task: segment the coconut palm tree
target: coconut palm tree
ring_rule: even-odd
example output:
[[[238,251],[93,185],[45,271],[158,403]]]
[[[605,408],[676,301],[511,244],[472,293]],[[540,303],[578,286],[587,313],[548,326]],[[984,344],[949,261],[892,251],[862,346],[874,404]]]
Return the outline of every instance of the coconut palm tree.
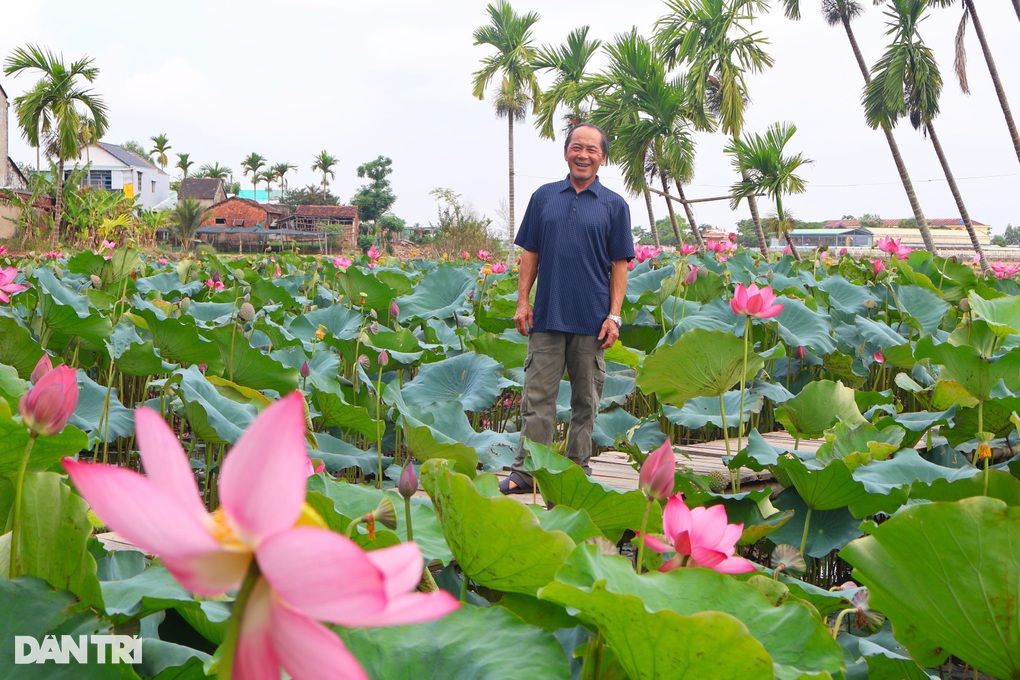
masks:
[[[323,199],[326,200],[328,183],[327,176],[335,179],[335,174],[331,168],[338,163],[338,159],[330,155],[326,150],[322,150],[315,158],[311,168],[313,171],[322,173],[322,179]]]
[[[931,51],[924,43],[918,31],[919,22],[924,18],[927,0],[890,0],[886,14],[889,18],[887,35],[893,35],[893,42],[871,70],[871,79],[866,85],[863,98],[866,119],[871,128],[893,127],[899,119],[908,116],[913,127],[921,130],[931,141],[974,249],[985,271],[990,270],[960,191],[932,122],[939,112],[939,98],[943,83],[937,64]]]
[[[266,159],[257,153],[252,152],[241,162],[241,166],[245,175],[252,174],[253,190],[256,195],[253,199],[257,200],[257,184],[261,179],[258,172],[266,165]]]
[[[269,196],[271,192],[271,183],[276,180],[276,175],[271,168],[267,168],[260,171],[258,174],[259,179],[267,185],[267,204],[269,201]]]
[[[769,41],[759,32],[748,31],[744,23],[754,19],[755,14],[768,8],[762,0],[668,0],[666,4],[670,12],[656,22],[656,44],[670,67],[683,63],[689,67],[688,78],[693,82],[692,99],[694,106],[709,109],[715,114],[722,132],[732,137],[740,136],[744,120],[744,112],[749,99],[744,73],[761,73],[774,64],[773,59],[763,48]],[[769,257],[768,246],[758,213],[756,197],[750,194],[747,199],[762,256]]]
[[[274,178],[274,179],[279,181],[281,190],[285,193],[287,190],[287,183],[284,176],[291,170],[297,170],[297,166],[284,162],[275,164],[271,168]]]
[[[484,99],[486,91],[494,78],[499,79],[493,101],[497,116],[508,118],[508,171],[509,199],[508,203],[509,257],[513,257],[513,234],[515,226],[514,154],[514,122],[523,118],[528,104],[536,105],[541,95],[532,61],[535,55],[532,40],[532,26],[541,18],[537,13],[517,14],[506,0],[498,0],[497,4],[489,4],[486,9],[490,19],[490,24],[478,27],[473,33],[474,45],[488,45],[495,48],[496,52],[481,61],[482,67],[473,74],[473,95],[479,99]]]
[[[221,166],[217,161],[211,165],[209,164],[204,164],[200,166],[199,171],[196,176],[225,180],[232,175],[232,168],[225,166]]]
[[[183,247],[189,250],[194,250],[196,234],[199,228],[212,212],[203,208],[197,199],[184,199],[179,201],[171,216],[171,224],[174,232],[180,241]]]
[[[862,54],[852,27],[851,22],[863,13],[863,6],[856,0],[822,0],[822,15],[830,26],[841,25],[844,29],[854,55],[866,84],[870,81],[869,69]],[[882,131],[885,137],[913,213],[915,221],[919,230],[926,249],[936,256],[937,252],[933,238],[898,146],[890,128],[882,125]],[[800,0],[783,0],[787,17],[796,20],[800,19]]]
[[[23,135],[29,143],[39,149],[47,135],[56,141],[58,165],[54,214],[56,218],[52,238],[54,250],[59,244],[60,226],[63,220],[63,177],[65,160],[78,158],[81,148],[82,120],[90,120],[89,131],[97,138],[101,138],[108,128],[107,107],[103,100],[90,90],[82,87],[81,80],[90,83],[94,82],[100,71],[89,57],[83,58],[67,66],[61,57],[34,44],[14,50],[5,61],[4,74],[16,76],[24,72],[39,72],[42,76],[32,89],[14,99],[16,116]]]
[[[1020,162],[1020,135],[1014,122],[1007,98],[1000,78],[973,0],[929,0],[932,4],[944,7],[948,7],[959,2],[963,8],[963,12],[956,36],[955,45],[955,60],[954,64],[960,86],[964,93],[970,93],[966,70],[966,50],[964,41],[968,19],[972,22],[988,69],[992,80],[994,89],[1004,116],[1018,160]]]
[[[610,61],[607,71],[593,78],[587,89],[592,88],[598,105],[591,115],[591,121],[604,127],[613,138],[612,158],[621,163],[625,183],[632,192],[647,188],[647,177],[656,177],[660,182],[673,229],[679,243],[682,239],[672,200],[669,196],[669,180],[673,181],[683,204],[692,234],[699,246],[705,245],[691,207],[684,196],[683,185],[693,177],[694,145],[692,134],[695,127],[707,128],[710,124],[703,112],[692,107],[689,95],[691,89],[684,79],[667,79],[664,63],[650,42],[633,31],[619,36],[605,49]]]
[[[165,169],[168,163],[166,151],[172,148],[165,132],[149,138],[153,143],[153,147],[148,153],[154,156],[154,159],[161,169]]]
[[[742,180],[731,187],[731,207],[736,208],[741,199],[757,193],[765,193],[775,201],[777,216],[776,227],[778,236],[785,238],[794,258],[800,260],[799,255],[789,233],[790,224],[783,206],[783,196],[787,194],[803,193],[806,187],[803,179],[794,174],[803,165],[813,162],[799,154],[788,156],[783,155],[786,145],[797,131],[793,124],[774,123],[763,136],[756,134],[733,138],[725,148],[725,152],[733,155],[732,164],[742,175]]]
[[[177,154],[178,161],[175,167],[181,171],[184,179],[188,178],[190,169],[194,162],[190,160],[190,154],[186,153],[181,154]]]
[[[555,140],[554,122],[556,110],[562,105],[568,108],[567,120],[568,126],[587,119],[590,107],[580,95],[581,85],[587,76],[586,69],[589,62],[602,44],[598,39],[588,40],[589,26],[584,26],[571,32],[562,46],[543,46],[536,51],[532,66],[537,72],[549,71],[555,74],[552,86],[543,92],[537,104],[535,125],[541,136]]]

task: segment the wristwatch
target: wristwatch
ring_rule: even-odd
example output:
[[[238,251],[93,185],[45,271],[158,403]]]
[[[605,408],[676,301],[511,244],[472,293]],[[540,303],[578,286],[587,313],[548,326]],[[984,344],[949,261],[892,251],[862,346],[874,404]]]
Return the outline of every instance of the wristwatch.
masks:
[[[612,321],[616,324],[618,328],[622,327],[622,320],[621,316],[609,314],[606,318]]]

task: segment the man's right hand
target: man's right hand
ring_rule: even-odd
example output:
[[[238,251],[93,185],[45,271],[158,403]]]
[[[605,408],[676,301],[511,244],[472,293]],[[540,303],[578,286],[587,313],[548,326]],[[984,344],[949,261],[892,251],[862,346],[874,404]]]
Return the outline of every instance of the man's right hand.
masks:
[[[526,301],[523,305],[518,303],[517,309],[513,318],[516,327],[519,333],[524,336],[528,336],[531,328],[534,324],[534,315],[530,305]]]

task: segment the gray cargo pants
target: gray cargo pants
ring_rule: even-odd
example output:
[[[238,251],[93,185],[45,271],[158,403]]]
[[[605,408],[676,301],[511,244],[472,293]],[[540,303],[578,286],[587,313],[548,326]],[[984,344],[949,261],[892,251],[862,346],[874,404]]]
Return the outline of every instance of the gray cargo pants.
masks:
[[[522,466],[527,455],[523,445],[523,438],[548,446],[552,445],[556,423],[556,401],[562,376],[566,369],[571,385],[571,414],[566,451],[567,457],[584,469],[586,474],[592,474],[589,462],[592,451],[592,432],[606,377],[604,352],[597,337],[557,332],[530,333],[521,408],[522,418],[522,443],[511,468],[530,479]]]

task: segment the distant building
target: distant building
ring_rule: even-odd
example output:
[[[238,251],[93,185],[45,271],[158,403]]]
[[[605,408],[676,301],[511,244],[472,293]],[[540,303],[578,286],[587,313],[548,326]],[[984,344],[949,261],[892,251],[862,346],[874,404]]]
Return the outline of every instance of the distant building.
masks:
[[[27,180],[14,162],[9,156],[9,104],[7,94],[0,84],[0,189],[6,188],[22,190],[28,188]]]
[[[169,175],[151,162],[120,146],[104,142],[87,145],[78,158],[68,162],[65,166],[65,173],[70,174],[70,168],[76,165],[81,166],[91,163],[90,170],[83,183],[93,188],[111,191],[123,191],[126,195],[135,199],[137,205],[144,208],[151,209],[164,202],[170,196]]]
[[[215,178],[186,178],[181,180],[177,195],[178,200],[189,199],[196,200],[204,209],[227,200],[223,181]]]
[[[850,248],[869,248],[873,242],[873,232],[863,227],[852,228],[795,229],[790,231],[791,240],[796,247],[804,247],[813,248],[821,245],[825,245],[835,248],[845,247]]]
[[[316,205],[298,205],[293,213],[278,223],[277,227],[303,232],[335,234],[341,248],[354,248],[357,244],[359,229],[359,221],[358,208],[354,206]]]
[[[936,248],[951,250],[972,250],[973,246],[964,224],[959,218],[935,218],[927,220]],[[901,245],[917,248],[925,248],[920,231],[915,227],[899,227],[904,220],[893,219],[881,220],[881,226],[867,226],[874,240],[885,237],[901,240]],[[971,221],[981,247],[989,246],[991,237],[991,226],[975,221]],[[825,223],[825,229],[836,229],[843,230],[861,228],[860,220],[830,220]]]

